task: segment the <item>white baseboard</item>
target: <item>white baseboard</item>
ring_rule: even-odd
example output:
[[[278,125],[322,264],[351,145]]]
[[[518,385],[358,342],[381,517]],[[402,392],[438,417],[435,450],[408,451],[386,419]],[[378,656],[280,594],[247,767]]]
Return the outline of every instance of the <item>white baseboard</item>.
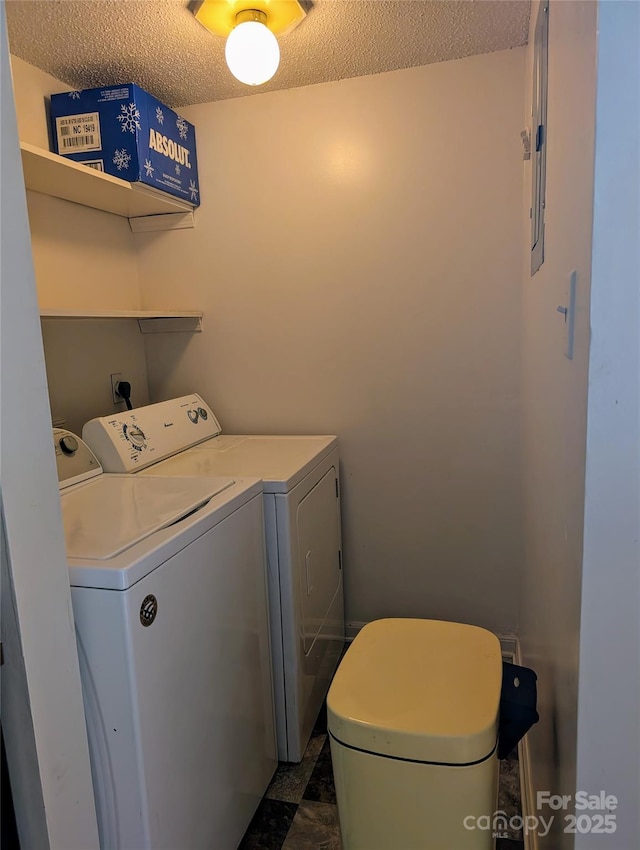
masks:
[[[514,663],[518,663],[516,656],[518,649],[518,642],[517,637],[514,633],[508,632],[503,632],[496,635],[500,642],[503,655],[509,655],[514,659]]]
[[[520,784],[522,815],[526,822],[527,816],[532,815],[537,815],[537,810],[535,804],[535,794],[531,778],[527,735],[518,744]],[[532,831],[524,833],[524,842],[525,850],[538,850],[538,837],[537,832]]]
[[[522,815],[526,819],[528,815],[538,815],[535,803],[535,792],[531,776],[529,751],[527,734],[518,744],[518,751]],[[538,850],[538,837],[537,832],[527,832],[524,836],[524,842],[525,850]],[[516,637],[514,655],[514,663],[521,665],[522,661],[519,642]]]
[[[517,637],[515,638],[514,659],[514,663],[521,665],[522,663],[520,647]]]

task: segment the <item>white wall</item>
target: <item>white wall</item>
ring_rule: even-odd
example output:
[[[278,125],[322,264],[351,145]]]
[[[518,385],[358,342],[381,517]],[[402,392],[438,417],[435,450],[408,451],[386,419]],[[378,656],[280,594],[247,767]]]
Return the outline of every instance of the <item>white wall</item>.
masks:
[[[4,11],[1,7],[1,174],[2,189],[1,272],[1,352],[2,360],[1,461],[4,532],[2,536],[2,635],[5,663],[2,669],[2,722],[22,848],[63,848],[85,850],[98,847],[97,831],[67,567],[47,401],[45,373],[34,276],[28,236],[27,214],[12,93]]]
[[[537,671],[540,721],[529,734],[534,788],[572,795],[575,790],[576,727],[585,462],[594,138],[595,62],[597,4],[592,2],[561,2],[551,0],[549,30],[549,82],[545,262],[532,278],[528,251],[524,251],[522,337],[523,488],[525,529],[520,638],[524,661]],[[566,289],[572,269],[577,271],[577,301],[574,360],[564,357],[564,320],[556,307],[566,304]],[[540,844],[556,850],[572,846],[572,835],[554,832]],[[525,170],[524,245],[529,238],[530,170]],[[530,61],[538,4],[532,7],[526,104],[531,105]]]
[[[575,847],[620,850],[637,846],[640,835],[640,739],[638,727],[640,710],[640,240],[640,4],[607,1],[599,5],[598,70],[591,321],[592,326],[588,415],[584,554],[582,597],[578,728],[577,788],[595,794],[602,789],[618,797],[617,832],[606,840],[595,834],[579,835]]]
[[[338,433],[343,463],[345,574],[348,619],[359,621],[392,614],[443,617],[509,630],[517,625],[520,550],[519,463],[519,316],[522,99],[524,48],[402,71],[188,108],[182,112],[196,124],[202,201],[194,231],[136,236],[143,306],[204,309],[206,331],[200,336],[158,336],[147,341],[151,394],[155,400],[198,389],[213,406],[228,432]]]

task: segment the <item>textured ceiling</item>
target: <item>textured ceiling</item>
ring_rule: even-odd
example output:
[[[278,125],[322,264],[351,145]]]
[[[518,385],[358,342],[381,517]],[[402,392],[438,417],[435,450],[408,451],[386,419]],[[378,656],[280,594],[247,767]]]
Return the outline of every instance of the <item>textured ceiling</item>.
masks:
[[[224,40],[206,31],[191,14],[189,0],[7,0],[6,7],[11,52],[77,89],[128,82],[135,82],[169,105],[175,107],[372,74],[511,48],[527,43],[530,0],[315,0],[303,3],[309,14],[295,30],[280,38],[281,65],[273,80],[263,86],[252,89],[234,80],[224,62]]]

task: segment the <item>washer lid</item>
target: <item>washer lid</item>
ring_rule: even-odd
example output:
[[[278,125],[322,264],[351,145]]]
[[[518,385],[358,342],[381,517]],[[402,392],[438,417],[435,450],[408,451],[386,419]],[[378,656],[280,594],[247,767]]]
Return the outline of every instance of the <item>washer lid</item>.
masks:
[[[190,478],[150,478],[126,475],[102,475],[93,480],[65,492],[60,496],[68,557],[101,560],[110,559],[161,529],[173,524],[206,503],[215,495],[230,487],[235,481],[227,478],[210,479]]]
[[[377,754],[426,762],[462,765],[484,760],[496,745],[502,674],[501,646],[496,636],[480,627],[440,621],[413,619],[384,619],[369,623],[359,633],[345,655],[334,678],[327,699],[329,732],[341,743]]]

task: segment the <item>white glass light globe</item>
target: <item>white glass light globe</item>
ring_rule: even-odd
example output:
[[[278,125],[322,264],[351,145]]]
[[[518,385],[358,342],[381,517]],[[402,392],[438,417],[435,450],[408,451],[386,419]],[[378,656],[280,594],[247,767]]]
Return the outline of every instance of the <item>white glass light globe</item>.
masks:
[[[256,21],[246,21],[235,27],[228,37],[225,49],[225,55],[228,66],[234,76],[241,82],[248,85],[260,85],[272,78],[278,68],[280,57],[279,45],[275,36],[264,24]]]

